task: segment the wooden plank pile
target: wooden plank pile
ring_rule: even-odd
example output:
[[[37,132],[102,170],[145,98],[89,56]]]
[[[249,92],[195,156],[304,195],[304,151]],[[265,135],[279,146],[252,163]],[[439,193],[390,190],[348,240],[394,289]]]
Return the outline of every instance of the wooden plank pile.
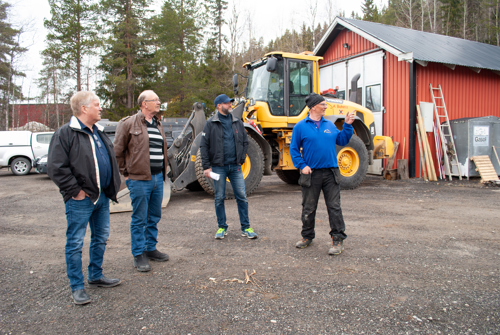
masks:
[[[429,181],[437,181],[437,178],[433,161],[430,147],[424,125],[423,119],[420,112],[420,108],[417,104],[417,123],[416,127],[418,138],[420,154],[421,164],[424,176],[424,180]]]

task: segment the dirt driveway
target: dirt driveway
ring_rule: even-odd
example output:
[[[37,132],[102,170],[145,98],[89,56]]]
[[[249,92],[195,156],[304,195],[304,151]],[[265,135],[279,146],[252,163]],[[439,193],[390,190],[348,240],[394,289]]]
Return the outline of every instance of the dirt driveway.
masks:
[[[347,227],[346,250],[339,256],[328,256],[329,241],[326,209],[321,199],[317,219],[317,237],[310,248],[299,250],[293,246],[300,237],[300,188],[282,183],[276,176],[265,177],[256,192],[249,197],[251,224],[260,237],[256,241],[240,237],[235,200],[228,201],[226,206],[230,227],[225,240],[215,240],[216,223],[212,198],[205,193],[184,191],[173,194],[161,220],[158,249],[169,253],[171,260],[165,263],[152,263],[152,272],[140,273],[133,268],[129,237],[130,214],[113,214],[111,218],[111,234],[105,256],[104,271],[108,277],[123,279],[122,285],[111,289],[86,289],[93,301],[90,305],[76,306],[72,303],[64,260],[65,224],[64,205],[56,187],[45,175],[32,174],[18,177],[3,169],[0,173],[0,334],[301,334],[500,334],[500,187],[488,187],[478,184],[478,180],[429,183],[420,180],[388,181],[371,176],[356,190],[342,192],[342,205]],[[248,284],[224,280],[245,279],[244,270],[255,273]],[[88,236],[84,248],[84,264],[88,264]]]

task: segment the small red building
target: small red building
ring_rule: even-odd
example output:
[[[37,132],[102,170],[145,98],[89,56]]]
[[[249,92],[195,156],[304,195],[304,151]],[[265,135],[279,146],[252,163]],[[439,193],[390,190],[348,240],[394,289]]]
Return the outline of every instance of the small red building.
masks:
[[[69,121],[71,115],[71,110],[69,104],[15,104],[9,108],[9,126],[15,128],[22,127],[28,123],[34,121],[45,125],[53,129],[57,129],[57,114],[59,114],[59,126]],[[12,116],[12,109],[14,114]],[[14,122],[13,124],[12,118]]]
[[[420,176],[420,160],[416,134],[416,105],[420,102],[432,102],[430,87],[441,87],[450,120],[468,117],[500,116],[500,104],[497,99],[500,94],[500,47],[457,38],[365,21],[337,17],[333,22],[315,49],[313,54],[324,57],[320,64],[320,90],[339,86],[339,93],[349,96],[351,78],[358,73],[362,74],[358,83],[358,102],[373,111],[375,118],[377,135],[392,136],[400,145],[396,159],[408,159],[410,177]],[[432,133],[427,133],[435,164],[437,168],[434,137]],[[380,173],[381,165],[370,168],[370,173]]]

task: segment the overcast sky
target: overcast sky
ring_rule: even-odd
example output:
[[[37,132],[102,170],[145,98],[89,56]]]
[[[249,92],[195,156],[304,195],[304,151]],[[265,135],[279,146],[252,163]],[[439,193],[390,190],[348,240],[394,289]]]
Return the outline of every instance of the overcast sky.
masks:
[[[303,22],[309,25],[312,17],[309,5],[317,3],[316,25],[328,21],[328,2],[332,2],[333,16],[344,10],[348,18],[352,11],[360,13],[362,0],[339,1],[335,0],[228,0],[228,7],[226,18],[229,19],[234,4],[240,14],[239,20],[242,24],[247,17],[251,17],[254,37],[264,37],[265,43],[283,34],[286,29],[299,29]],[[11,23],[23,23],[28,26],[29,31],[23,35],[23,44],[30,48],[20,61],[19,67],[27,74],[26,78],[17,80],[17,84],[22,84],[24,95],[33,97],[39,93],[35,81],[41,68],[41,62],[40,51],[44,49],[44,41],[46,32],[43,26],[43,20],[50,17],[50,8],[47,0],[6,0],[12,5],[11,12]],[[388,0],[375,0],[375,4],[380,7]],[[242,36],[242,40],[249,39],[248,27]],[[162,0],[155,0],[159,9]]]

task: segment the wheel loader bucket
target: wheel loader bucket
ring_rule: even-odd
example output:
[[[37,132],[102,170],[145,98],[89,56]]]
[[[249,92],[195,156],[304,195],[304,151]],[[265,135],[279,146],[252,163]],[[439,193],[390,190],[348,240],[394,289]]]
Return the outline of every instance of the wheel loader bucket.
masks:
[[[129,188],[126,187],[119,191],[117,195],[118,204],[110,200],[110,213],[130,212],[132,211],[132,207]],[[170,199],[171,192],[171,188],[170,181],[167,179],[163,184],[163,199],[161,207],[164,208],[166,207]]]

